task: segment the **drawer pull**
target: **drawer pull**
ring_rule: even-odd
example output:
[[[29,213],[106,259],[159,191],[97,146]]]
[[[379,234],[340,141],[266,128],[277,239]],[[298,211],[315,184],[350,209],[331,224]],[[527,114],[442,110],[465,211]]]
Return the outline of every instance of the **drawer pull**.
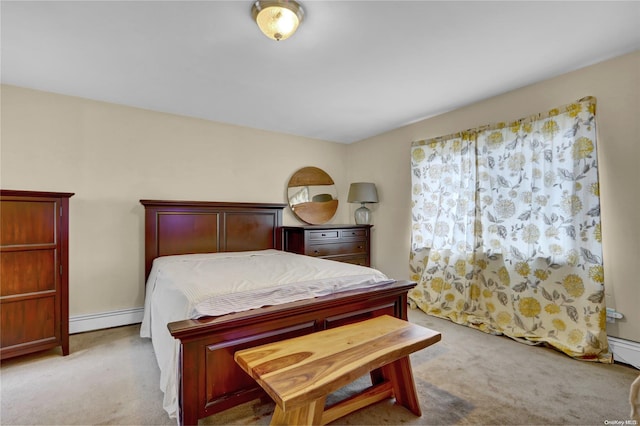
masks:
[[[324,236],[328,236],[324,233],[322,233],[321,236],[326,237]]]
[[[318,254],[321,252],[318,250],[314,250],[314,254]]]
[[[361,246],[358,246],[358,249],[363,249],[363,246],[359,245]]]

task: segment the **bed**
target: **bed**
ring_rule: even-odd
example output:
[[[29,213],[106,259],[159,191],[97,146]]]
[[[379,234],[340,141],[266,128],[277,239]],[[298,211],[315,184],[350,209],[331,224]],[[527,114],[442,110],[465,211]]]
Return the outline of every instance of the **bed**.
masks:
[[[263,390],[243,371],[234,363],[233,355],[237,350],[318,331],[386,314],[407,319],[407,292],[416,284],[405,281],[383,280],[372,287],[350,290],[237,312],[220,315],[166,319],[161,315],[170,309],[160,306],[145,306],[145,318],[140,334],[150,333],[159,364],[162,357],[175,357],[177,362],[174,373],[163,373],[161,383],[165,396],[165,407],[170,415],[176,414],[179,424],[197,424],[198,420],[254,399],[266,397]],[[187,254],[206,257],[224,255],[274,254],[282,254],[282,212],[286,205],[273,203],[237,203],[141,200],[145,210],[145,280],[152,272],[155,258],[160,262]],[[162,333],[174,343],[175,352],[165,351],[156,340]],[[167,400],[167,390],[175,391],[177,408],[175,412]],[[146,317],[155,311],[157,317]],[[379,376],[372,374],[374,383]],[[152,326],[157,332],[149,333]]]

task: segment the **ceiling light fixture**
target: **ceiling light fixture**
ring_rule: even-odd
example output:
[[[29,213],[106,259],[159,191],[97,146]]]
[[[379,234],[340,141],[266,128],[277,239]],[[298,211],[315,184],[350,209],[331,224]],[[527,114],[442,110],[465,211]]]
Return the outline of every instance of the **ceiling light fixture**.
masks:
[[[293,0],[257,0],[252,7],[252,15],[260,29],[267,37],[277,41],[284,40],[291,36],[296,31],[304,16],[304,12],[300,4]]]

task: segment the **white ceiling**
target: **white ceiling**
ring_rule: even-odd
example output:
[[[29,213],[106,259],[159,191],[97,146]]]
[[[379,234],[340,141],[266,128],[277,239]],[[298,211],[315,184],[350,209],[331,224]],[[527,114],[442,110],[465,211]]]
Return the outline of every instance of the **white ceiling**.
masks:
[[[252,1],[1,1],[1,73],[2,83],[337,142],[350,143],[514,89],[635,50],[640,48],[640,1],[615,2],[542,1],[301,1],[307,16],[295,36],[277,43],[262,35],[250,16]]]

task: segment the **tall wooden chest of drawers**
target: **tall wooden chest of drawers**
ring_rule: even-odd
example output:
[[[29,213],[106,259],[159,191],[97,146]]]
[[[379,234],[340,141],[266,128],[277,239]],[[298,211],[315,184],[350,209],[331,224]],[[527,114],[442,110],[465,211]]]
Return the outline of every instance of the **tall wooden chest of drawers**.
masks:
[[[3,359],[61,346],[63,355],[69,354],[68,311],[68,209],[70,193],[0,190],[0,358]]]
[[[305,226],[283,226],[283,243],[285,251],[365,266],[370,266],[370,233],[372,225],[309,225]]]

